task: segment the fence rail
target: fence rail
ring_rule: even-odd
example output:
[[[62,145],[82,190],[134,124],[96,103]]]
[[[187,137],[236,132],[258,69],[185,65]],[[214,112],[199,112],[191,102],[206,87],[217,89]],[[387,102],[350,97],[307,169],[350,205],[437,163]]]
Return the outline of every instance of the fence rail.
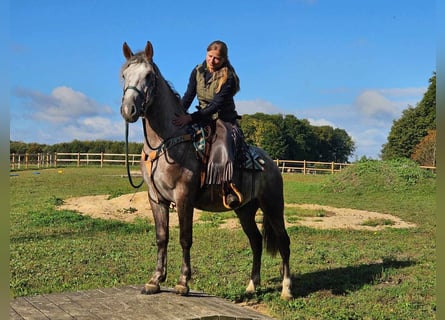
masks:
[[[98,153],[56,153],[18,154],[12,153],[10,156],[10,169],[17,169],[40,168],[58,167],[66,165],[74,165],[78,166],[85,165],[99,165],[102,167],[106,164],[125,164],[126,158],[126,154]],[[141,154],[129,154],[128,157],[130,165],[135,165],[139,164]]]
[[[353,164],[346,163],[324,162],[320,162],[301,160],[303,161],[293,160],[274,160],[277,165],[280,169],[282,173],[301,173],[306,174],[329,173],[333,174],[333,173],[341,171],[344,168]]]
[[[124,165],[126,160],[126,154],[100,153],[52,153],[20,154],[12,153],[10,156],[10,170],[58,167],[70,165],[74,165],[78,167],[86,165],[99,165],[102,167],[106,164],[113,164]],[[349,163],[324,162],[308,161],[304,160],[300,161],[296,160],[277,160],[274,161],[280,169],[282,173],[324,174],[328,173],[331,174],[338,172],[347,167],[353,165]],[[130,165],[138,165],[140,160],[140,154],[129,154],[128,157]],[[422,168],[436,172],[436,166],[420,166]]]

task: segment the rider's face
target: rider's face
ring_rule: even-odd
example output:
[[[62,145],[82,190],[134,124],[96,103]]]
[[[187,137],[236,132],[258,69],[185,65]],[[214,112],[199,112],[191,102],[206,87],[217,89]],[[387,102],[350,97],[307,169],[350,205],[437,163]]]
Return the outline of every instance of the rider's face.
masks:
[[[216,71],[221,67],[224,62],[224,58],[222,57],[221,56],[219,51],[217,50],[211,50],[207,52],[206,59],[208,69],[212,72]]]

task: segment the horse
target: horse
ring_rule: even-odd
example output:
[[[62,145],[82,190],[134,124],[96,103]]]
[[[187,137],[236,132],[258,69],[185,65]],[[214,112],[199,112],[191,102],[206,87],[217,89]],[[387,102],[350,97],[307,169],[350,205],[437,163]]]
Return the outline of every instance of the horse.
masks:
[[[157,260],[155,270],[150,280],[142,287],[141,294],[154,294],[161,291],[160,284],[166,280],[167,274],[166,266],[169,235],[169,207],[174,205],[178,214],[180,243],[182,250],[182,264],[179,279],[173,291],[184,296],[189,295],[191,275],[190,251],[192,244],[193,213],[195,208],[211,212],[220,212],[232,210],[224,206],[220,188],[204,188],[201,183],[202,161],[198,159],[196,149],[190,138],[190,131],[185,127],[178,127],[172,124],[173,117],[187,113],[182,109],[179,95],[162,75],[158,67],[153,61],[153,46],[148,40],[145,49],[134,54],[126,42],[123,43],[123,54],[126,59],[121,68],[120,73],[123,84],[123,93],[120,111],[127,125],[142,118],[144,134],[144,142],[140,164],[143,179],[148,187],[148,198],[152,210],[156,234],[157,252]],[[261,259],[263,248],[263,241],[267,252],[273,255],[279,252],[282,260],[280,271],[282,282],[281,298],[287,300],[292,299],[290,265],[290,239],[285,228],[283,184],[282,176],[275,162],[260,148],[250,146],[263,160],[263,170],[251,170],[234,168],[234,173],[242,169],[242,181],[238,188],[244,196],[241,205],[234,209],[244,232],[248,237],[253,255],[251,274],[246,293],[254,293],[260,284]],[[258,209],[263,211],[262,234],[255,221],[255,216]]]

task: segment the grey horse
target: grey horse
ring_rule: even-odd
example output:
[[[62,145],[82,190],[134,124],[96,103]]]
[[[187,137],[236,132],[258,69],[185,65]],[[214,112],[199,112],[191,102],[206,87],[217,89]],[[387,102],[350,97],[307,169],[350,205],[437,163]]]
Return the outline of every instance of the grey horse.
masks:
[[[179,96],[163,77],[153,60],[153,46],[148,40],[144,50],[134,54],[127,43],[123,43],[123,54],[126,59],[121,69],[121,75],[124,84],[121,108],[121,114],[127,123],[133,123],[142,118],[145,139],[141,158],[141,169],[144,180],[148,187],[148,197],[153,213],[156,232],[156,242],[158,247],[156,268],[151,278],[142,289],[142,293],[153,294],[160,291],[160,284],[166,280],[167,272],[167,250],[169,238],[169,206],[174,203],[179,218],[180,242],[182,249],[182,264],[181,273],[175,289],[176,293],[186,296],[189,292],[189,281],[191,277],[190,251],[192,244],[193,212],[195,208],[211,212],[221,212],[230,210],[223,205],[220,189],[201,185],[202,162],[196,157],[196,149],[190,138],[190,133],[187,129],[174,126],[171,122],[176,115],[186,113],[181,107]],[[260,274],[263,243],[269,253],[274,254],[279,251],[282,261],[280,272],[282,277],[282,298],[287,300],[292,298],[289,262],[290,256],[290,240],[285,228],[284,213],[283,181],[279,169],[270,157],[262,149],[251,146],[263,161],[263,170],[252,170],[236,168],[234,173],[243,178],[237,185],[244,197],[240,206],[234,210],[240,221],[243,230],[248,237],[253,254],[253,261],[250,280],[246,292],[253,293],[260,284]],[[255,216],[258,209],[263,211],[262,234],[255,221]]]

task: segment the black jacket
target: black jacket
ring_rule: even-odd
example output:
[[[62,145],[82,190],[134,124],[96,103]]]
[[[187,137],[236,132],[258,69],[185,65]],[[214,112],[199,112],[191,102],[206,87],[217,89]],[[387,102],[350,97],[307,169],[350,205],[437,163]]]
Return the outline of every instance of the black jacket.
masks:
[[[237,85],[233,76],[229,76],[226,82],[222,86],[219,92],[215,94],[213,100],[206,107],[191,114],[193,122],[205,122],[209,121],[214,113],[218,112],[218,116],[221,120],[234,123],[239,117],[235,109],[234,96],[236,92]],[[197,92],[196,89],[197,84],[196,77],[196,72],[203,72],[206,83],[211,77],[211,73],[207,70],[205,60],[198,68],[196,67],[192,70],[186,92],[184,94],[181,100],[182,107],[186,111],[188,110],[195,97]]]

